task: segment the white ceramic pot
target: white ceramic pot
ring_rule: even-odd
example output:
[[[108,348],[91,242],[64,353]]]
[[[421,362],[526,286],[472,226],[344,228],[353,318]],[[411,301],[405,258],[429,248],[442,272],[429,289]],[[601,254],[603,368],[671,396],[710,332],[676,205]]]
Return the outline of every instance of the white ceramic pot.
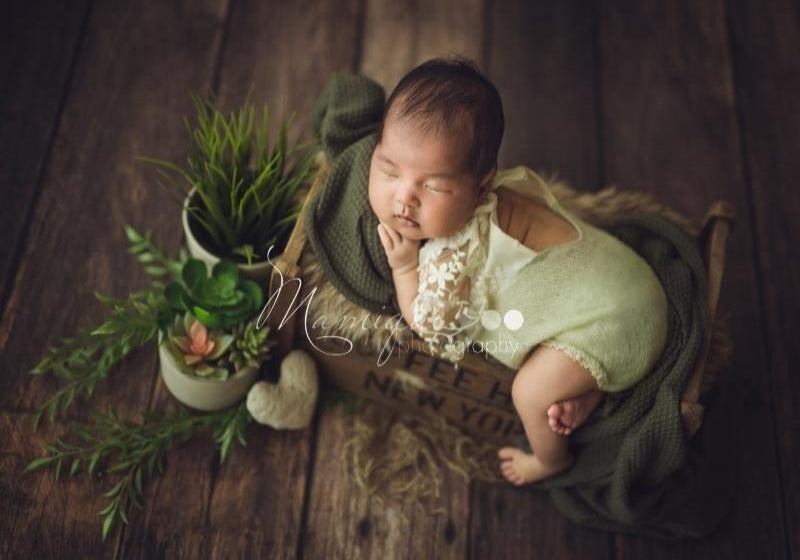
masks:
[[[188,250],[192,257],[201,260],[206,263],[209,270],[221,259],[206,249],[197,239],[191,229],[189,222],[188,204],[195,191],[194,187],[184,202],[181,215],[182,225]],[[238,269],[247,277],[262,284],[268,283],[272,268],[268,260],[254,262],[252,265],[237,263]],[[279,259],[280,254],[273,254],[269,256],[273,263]]]
[[[234,405],[243,400],[248,391],[256,380],[258,373],[258,369],[253,367],[242,369],[224,381],[201,378],[193,375],[183,366],[179,364],[162,339],[163,335],[159,334],[159,353],[161,374],[165,384],[172,395],[182,403],[194,409],[205,411],[217,411]]]

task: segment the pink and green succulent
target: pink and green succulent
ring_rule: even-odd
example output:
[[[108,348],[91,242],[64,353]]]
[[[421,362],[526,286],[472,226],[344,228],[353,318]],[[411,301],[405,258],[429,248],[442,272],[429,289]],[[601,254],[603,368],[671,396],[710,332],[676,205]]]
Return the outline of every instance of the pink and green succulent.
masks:
[[[168,329],[168,346],[177,360],[199,377],[226,380],[230,371],[224,362],[218,363],[219,359],[225,355],[234,340],[234,336],[218,330],[210,330],[189,312],[176,316],[172,327]]]

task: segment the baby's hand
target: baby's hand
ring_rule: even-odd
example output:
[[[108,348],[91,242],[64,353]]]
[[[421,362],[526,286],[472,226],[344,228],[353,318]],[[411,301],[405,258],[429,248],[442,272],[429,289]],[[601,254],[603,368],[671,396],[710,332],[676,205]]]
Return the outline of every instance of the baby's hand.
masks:
[[[402,237],[398,232],[382,222],[378,226],[378,233],[383,246],[386,253],[388,262],[393,271],[402,273],[416,268],[418,264],[418,257],[420,241]]]

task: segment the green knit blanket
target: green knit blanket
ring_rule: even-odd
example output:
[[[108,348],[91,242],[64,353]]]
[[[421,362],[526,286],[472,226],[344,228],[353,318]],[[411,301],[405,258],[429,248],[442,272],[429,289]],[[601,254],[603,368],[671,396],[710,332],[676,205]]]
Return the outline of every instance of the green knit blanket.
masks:
[[[384,92],[380,85],[366,78],[346,73],[335,73],[312,109],[310,120],[313,132],[331,161],[331,170],[325,186],[317,197],[306,205],[304,220],[307,237],[317,259],[332,284],[348,299],[372,312],[393,315],[399,312],[395,302],[391,270],[377,232],[378,219],[371,209],[368,197],[368,180],[370,160],[376,141],[375,131],[382,118],[384,103]]]
[[[609,394],[600,408],[569,439],[576,456],[575,466],[561,474],[531,486],[532,490],[547,490],[558,508],[569,518],[586,525],[609,530],[673,538],[701,537],[715,528],[730,504],[730,480],[723,462],[729,454],[726,397],[708,413],[702,429],[688,442],[682,427],[680,404],[682,392],[708,336],[705,269],[695,240],[671,222],[657,216],[633,215],[621,217],[608,231],[633,248],[651,265],[663,284],[670,303],[668,344],[650,375],[628,391]],[[334,75],[312,110],[312,129],[331,159],[331,172],[323,191],[306,206],[305,223],[309,242],[328,279],[349,299],[372,312],[397,314],[390,268],[376,231],[377,220],[370,208],[367,189],[370,157],[376,141],[375,130],[381,118],[384,100],[383,89],[367,78],[341,73]]]

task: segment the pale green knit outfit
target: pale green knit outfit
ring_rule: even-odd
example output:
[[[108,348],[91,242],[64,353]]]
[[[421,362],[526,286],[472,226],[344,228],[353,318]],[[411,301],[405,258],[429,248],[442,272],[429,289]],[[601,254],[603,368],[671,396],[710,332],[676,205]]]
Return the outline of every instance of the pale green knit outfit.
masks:
[[[508,366],[517,369],[523,364],[531,349],[540,343],[562,350],[589,370],[602,390],[612,392],[624,390],[634,385],[649,372],[666,344],[668,303],[663,289],[653,270],[636,252],[613,236],[581,220],[564,209],[540,178],[530,169],[519,167],[498,174],[494,185],[503,185],[525,196],[539,198],[573,225],[579,234],[577,239],[536,252],[520,245],[534,256],[516,275],[515,281],[505,289],[489,294],[489,309],[494,309],[503,317],[509,310],[519,310],[523,319],[522,326],[514,331],[502,323],[495,329],[482,328],[475,338],[494,358]]]

